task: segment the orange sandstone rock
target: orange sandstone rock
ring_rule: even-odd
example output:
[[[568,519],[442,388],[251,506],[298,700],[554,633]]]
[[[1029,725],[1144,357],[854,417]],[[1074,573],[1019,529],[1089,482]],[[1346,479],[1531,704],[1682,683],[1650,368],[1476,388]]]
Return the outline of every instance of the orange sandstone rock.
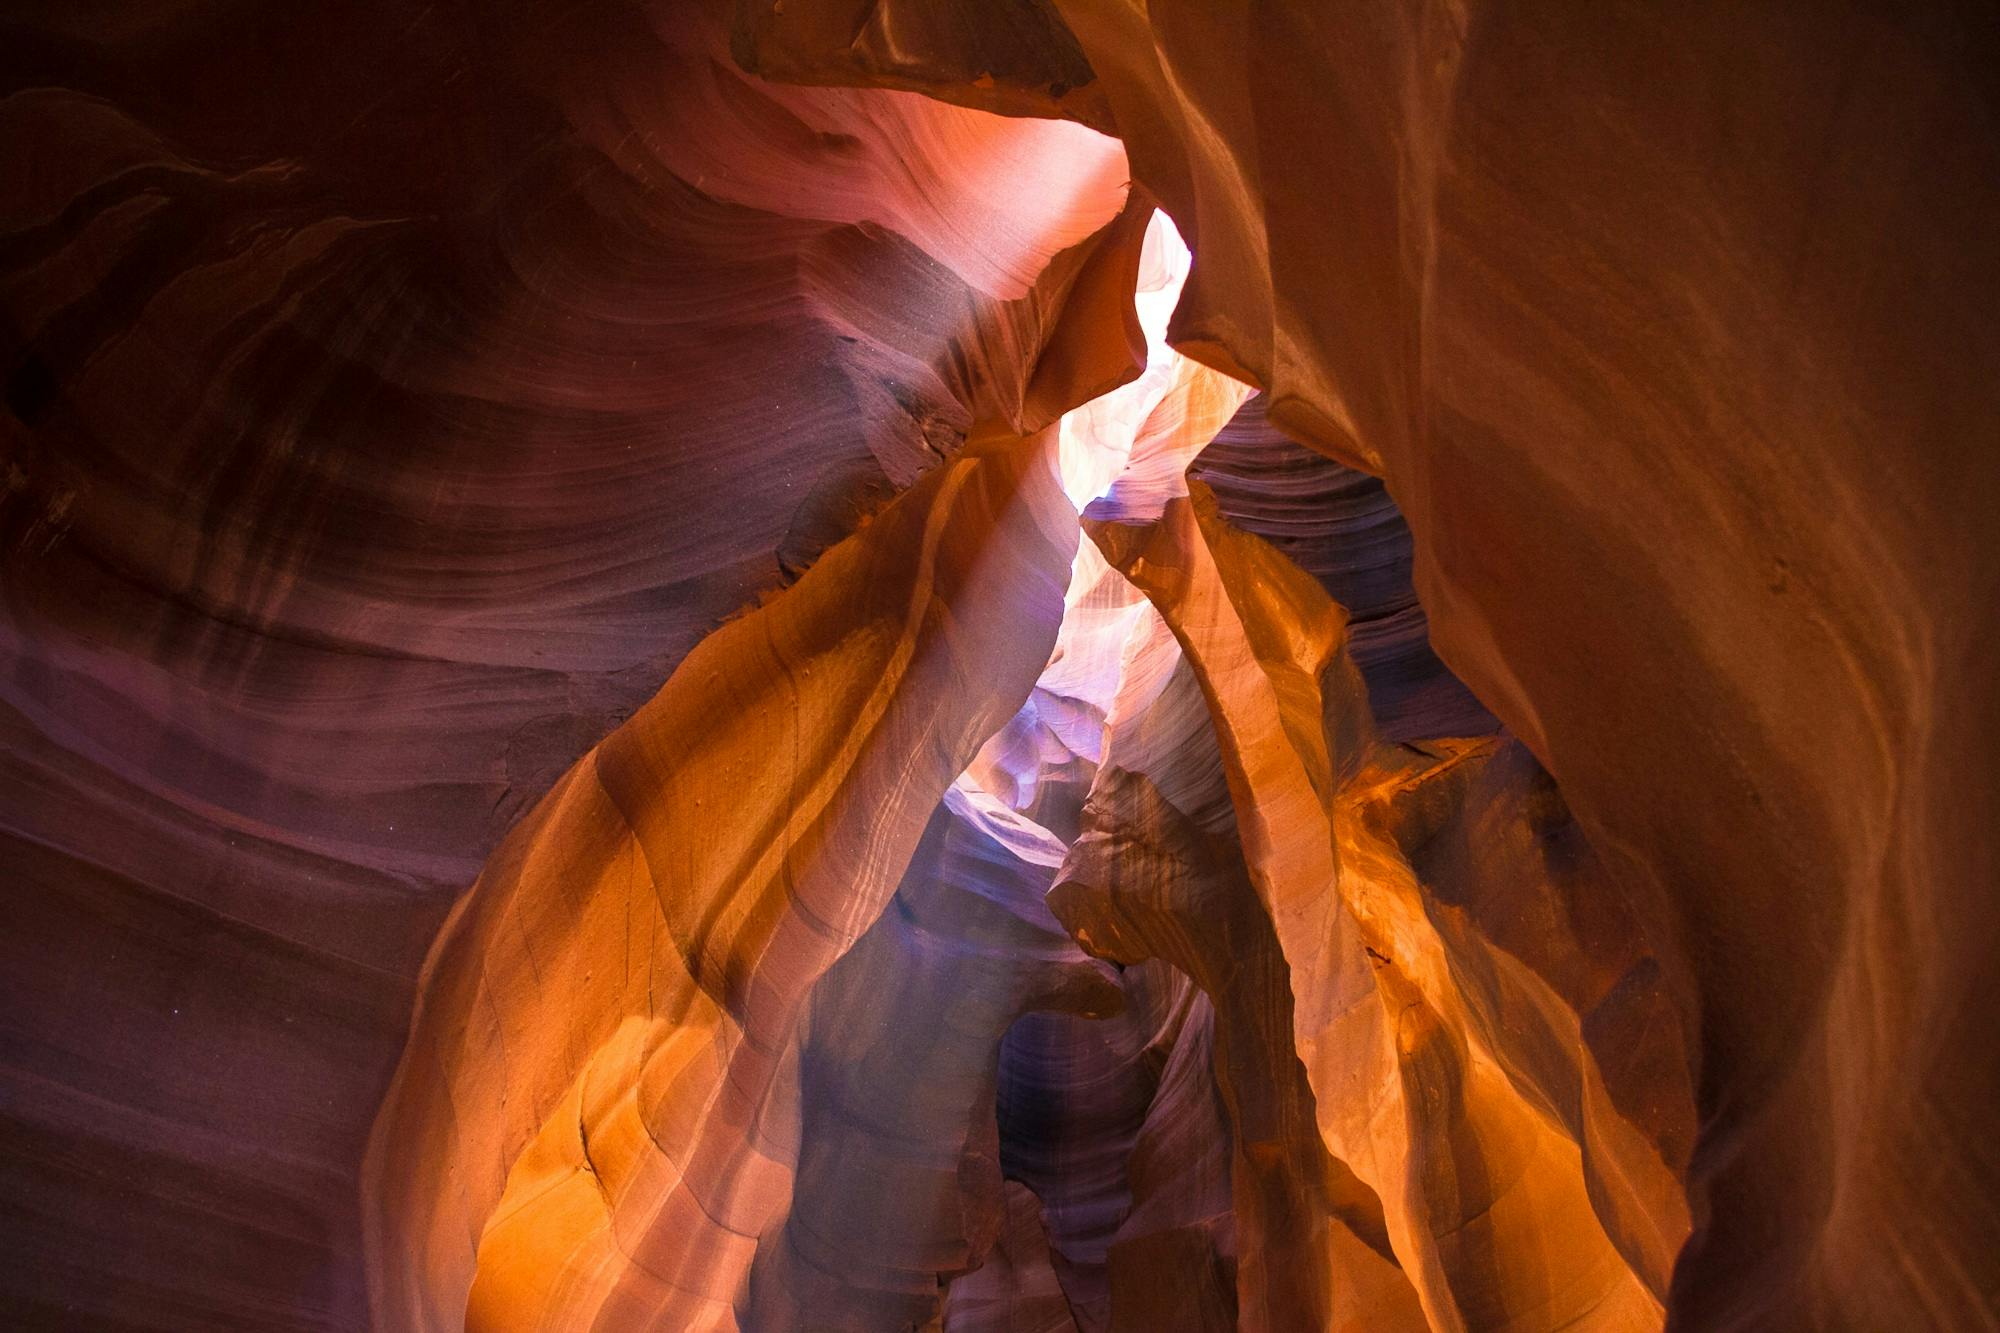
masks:
[[[799,1025],[815,985],[889,901],[945,788],[1028,691],[1054,643],[1076,531],[1048,437],[989,443],[937,471],[775,601],[707,639],[647,707],[591,754],[514,835],[456,912],[431,962],[411,1043],[374,1131],[367,1186],[376,1317],[405,1327],[586,1327],[598,1319],[729,1329],[760,1237],[784,1218],[798,1156]]]

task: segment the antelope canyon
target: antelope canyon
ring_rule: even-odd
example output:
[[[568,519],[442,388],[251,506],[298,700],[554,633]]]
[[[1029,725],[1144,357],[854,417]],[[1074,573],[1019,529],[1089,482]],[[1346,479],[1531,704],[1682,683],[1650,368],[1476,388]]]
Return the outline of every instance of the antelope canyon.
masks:
[[[1967,1333],[2000,1327],[2000,15],[1979,3],[1180,0],[25,1],[0,16],[0,870],[0,1329],[549,1333]]]

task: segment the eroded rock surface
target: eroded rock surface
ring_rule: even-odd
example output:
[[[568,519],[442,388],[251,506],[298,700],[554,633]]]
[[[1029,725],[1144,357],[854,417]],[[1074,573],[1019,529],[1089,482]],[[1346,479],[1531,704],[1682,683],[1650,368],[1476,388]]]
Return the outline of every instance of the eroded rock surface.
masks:
[[[16,885],[0,955],[0,1317],[22,1328],[934,1329],[946,1332],[2000,1328],[1992,900],[1996,478],[2000,177],[1991,24],[1965,7],[1218,6],[1203,0],[512,1],[481,10],[175,3],[0,19],[0,849]]]
[[[1442,656],[1552,773],[1642,925],[1694,1048],[1702,1133],[1691,1160],[1694,1239],[1674,1269],[1673,1315],[1684,1327],[1994,1327],[2000,1302],[2000,1167],[1981,1129],[2000,1100],[1982,1017],[1994,1008],[1993,797],[1982,775],[2000,737],[1987,651],[2000,598],[1990,519],[2000,495],[1990,440],[2000,353],[1984,295],[2000,288],[1992,22],[1959,5],[1656,9],[1645,6],[1261,7],[1248,14],[1187,0],[1141,5],[1056,2],[1134,167],[1201,255],[1175,323],[1178,345],[1266,387],[1272,421],[1326,452],[1384,477],[1414,532],[1419,586]]]
[[[12,914],[0,948],[5,1097],[0,1186],[8,1227],[0,1323],[92,1327],[363,1327],[367,1318],[357,1199],[364,1141],[406,1034],[419,967],[446,913],[503,836],[582,752],[635,712],[715,625],[799,570],[960,444],[976,417],[1017,413],[1067,290],[1125,197],[1119,148],[1074,126],[994,120],[909,95],[761,89],[728,64],[726,16],[713,6],[504,6],[475,13],[340,3],[256,13],[229,4],[6,15],[0,35],[0,353],[9,410],[0,416],[0,821]],[[697,147],[746,177],[704,182]]]

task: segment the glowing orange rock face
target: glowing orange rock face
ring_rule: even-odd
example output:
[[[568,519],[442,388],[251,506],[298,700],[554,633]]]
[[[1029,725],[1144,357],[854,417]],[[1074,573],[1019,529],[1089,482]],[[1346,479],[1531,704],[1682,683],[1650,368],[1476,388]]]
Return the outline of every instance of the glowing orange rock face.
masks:
[[[2000,1304],[2000,1176],[1984,1140],[1999,1100],[1983,1017],[1994,1009],[1993,787],[1981,777],[2000,738],[1986,648],[2000,629],[1993,592],[1995,337],[1983,294],[2000,282],[1989,219],[2000,206],[2000,158],[1990,132],[1989,28],[1949,3],[1752,17],[1722,6],[1663,25],[1631,8],[1490,5],[1401,9],[1276,3],[1248,16],[1198,0],[1053,3],[1065,32],[1030,59],[1019,5],[956,6],[951,22],[884,0],[870,30],[903,34],[893,67],[901,86],[957,83],[972,52],[1004,56],[1007,95],[1116,129],[1136,177],[1173,214],[1201,255],[1175,326],[1179,346],[1267,388],[1271,418],[1319,449],[1386,477],[1416,533],[1418,578],[1443,654],[1563,786],[1655,960],[1638,1011],[1677,1011],[1699,1081],[1703,1144],[1691,1154],[1694,1233],[1673,1271],[1672,1307],[1686,1327],[1989,1327]],[[784,24],[739,18],[782,67],[865,84],[887,67],[875,45],[822,42],[796,3]],[[1656,1206],[1619,1244],[1658,1287],[1675,1228]],[[1658,1196],[1639,1167],[1621,1188],[1586,1170],[1607,1219],[1630,1211],[1597,1191]],[[1072,45],[1093,73],[1086,98],[1069,93]],[[1567,1126],[1592,1115],[1566,1093],[1552,1109]]]
[[[1574,1013],[1555,1006],[1557,1066],[1538,1070],[1513,1055],[1533,998],[1489,995],[1475,1020],[1463,986],[1499,965],[1523,970],[1526,997],[1541,988],[1534,967],[1590,968],[1589,947],[1633,948],[1630,925],[1603,939],[1548,948],[1540,958],[1513,959],[1475,927],[1440,934],[1432,900],[1389,832],[1397,802],[1428,806],[1419,845],[1462,817],[1440,775],[1469,760],[1463,747],[1427,753],[1371,746],[1361,692],[1342,645],[1342,616],[1315,584],[1265,545],[1228,530],[1203,494],[1174,502],[1150,528],[1096,527],[1114,563],[1147,590],[1183,644],[1212,711],[1237,813],[1243,858],[1284,959],[1296,1049],[1312,1087],[1320,1135],[1336,1161],[1356,1175],[1375,1212],[1360,1226],[1363,1235],[1383,1226],[1433,1328],[1490,1327],[1523,1317],[1610,1329],[1658,1325],[1668,1261],[1687,1228],[1671,1155],[1687,1141],[1686,1084],[1677,1043],[1641,1095],[1672,1110],[1669,1156],[1615,1116],[1617,1134],[1584,1134],[1574,1084],[1602,1085]],[[1095,809],[1112,847],[1191,846],[1149,784],[1111,786]],[[1411,1320],[1414,1306],[1368,1305],[1383,1280],[1348,1272],[1329,1283],[1327,1319],[1360,1327]],[[1497,918],[1551,910],[1547,884],[1525,876],[1496,886]],[[1070,871],[1083,883],[1114,886],[1133,873],[1129,856],[1100,850]],[[1215,880],[1227,874],[1227,854],[1172,853],[1181,875]],[[1132,912],[1151,889],[1141,871],[1133,908],[1121,908],[1116,887],[1098,913]],[[1566,1083],[1571,1108],[1567,1127],[1549,1118]],[[1657,1183],[1641,1201],[1628,1198],[1634,1172]],[[1087,945],[1114,927],[1079,923]],[[1600,1217],[1596,1197],[1608,1193],[1619,1207]],[[1608,1139],[1625,1151],[1614,1163],[1601,1145]],[[1587,1171],[1578,1146],[1589,1141],[1595,1158]],[[1182,924],[1183,950],[1200,938]]]
[[[1,130],[0,659],[0,853],[19,904],[0,947],[10,1115],[0,1141],[0,1325],[369,1326],[359,1191],[368,1132],[407,1037],[418,973],[443,921],[505,836],[587,750],[635,713],[714,626],[798,572],[960,446],[975,420],[1044,425],[1076,401],[1072,372],[1096,392],[1131,368],[1127,345],[1069,337],[1071,360],[1039,372],[1074,285],[1125,260],[1098,242],[1126,196],[1122,148],[1079,127],[983,117],[917,97],[842,90],[800,98],[730,67],[725,4],[500,5],[424,12],[311,0],[277,14],[200,1],[127,10],[9,15]],[[744,178],[697,182],[711,154]]]
[[[376,1132],[370,1171],[377,1314],[397,1322],[503,1328],[665,1320],[690,1328],[982,1327],[1020,1298],[1029,1323],[1066,1317],[1080,1332],[1158,1328],[1645,1327],[1659,1324],[1667,1266],[1688,1225],[1679,1180],[1688,1138],[1683,1053],[1631,922],[1597,907],[1595,929],[1508,935],[1524,915],[1561,916],[1593,889],[1536,870],[1534,831],[1501,869],[1481,859],[1531,790],[1562,819],[1530,759],[1496,768],[1493,743],[1378,747],[1338,606],[1275,549],[1229,528],[1184,470],[1249,390],[1164,346],[1189,254],[1162,216],[1130,243],[1145,368],[1033,437],[988,436],[827,554],[790,591],[705,642],[652,703],[571,774],[482,877],[434,954],[416,1033]],[[1650,1032],[1658,1057],[1604,1069],[1590,1032]],[[1404,845],[1446,877],[1446,904],[1424,890]]]
[[[1167,365],[1116,394],[1109,416],[973,445],[824,557],[787,593],[703,643],[654,701],[567,777],[482,876],[439,942],[410,1046],[375,1131],[368,1188],[377,1317],[409,1325],[584,1326],[598,1319],[676,1321],[687,1327],[874,1327],[935,1312],[939,1276],[976,1269],[1001,1228],[998,1161],[973,1151],[993,1113],[995,1052],[1022,1011],[1047,1007],[1097,1017],[1125,1007],[1120,985],[1070,945],[1041,901],[1064,845],[1025,812],[1080,803],[1112,703],[1145,604],[1080,538],[1074,504],[1126,477],[1158,490],[1244,396],[1213,373],[1161,351]],[[983,934],[986,969],[963,948],[927,963],[922,938],[871,929],[893,894],[903,910]],[[1166,297],[1149,303],[1141,323],[1157,341],[1187,254],[1160,221],[1140,253],[1140,282]],[[902,1072],[915,1104],[883,1105],[871,1063],[900,1068],[898,1052],[843,1033],[855,1027],[933,1052]],[[941,992],[959,998],[949,1029],[920,1036]],[[879,1221],[830,1242],[872,1198]]]
[[[786,595],[708,639],[651,704],[575,769],[507,845],[448,927],[433,962],[411,1046],[376,1129],[371,1176],[377,1317],[403,1326],[582,1327],[601,1319],[728,1328],[760,1236],[784,1218],[799,1150],[797,1026],[815,982],[859,939],[890,898],[945,787],[1027,693],[1054,642],[1076,529],[1045,442],[1015,441],[948,464],[824,559]]]
[[[1994,1071],[1993,497],[2000,172],[1976,19],[1955,3],[1802,14],[1564,6],[1215,5],[1209,0],[764,0],[395,9],[304,0],[280,18],[191,0],[161,15],[88,7],[10,19],[0,162],[0,542],[0,857],[24,883],[1,941],[0,1324],[1108,1333],[1347,1330],[1992,1328],[2000,1306]]]
[[[2000,1174],[1984,1141],[1997,1104],[1990,1039],[1973,1026],[1995,1006],[1994,794],[1973,757],[2000,747],[1992,674],[1973,645],[1994,638],[1994,374],[1994,323],[1971,294],[2000,284],[1990,219],[2000,202],[1989,86],[1958,53],[1992,41],[1947,5],[1758,18],[1720,7],[1663,27],[1632,10],[1476,3],[1449,9],[1270,4],[1248,19],[1196,0],[1138,5],[1058,2],[1144,184],[1173,212],[1201,255],[1176,327],[1190,348],[1218,348],[1270,390],[1273,417],[1318,447],[1386,476],[1416,532],[1418,581],[1444,656],[1549,769],[1607,859],[1660,965],[1662,1007],[1679,1009],[1699,1081],[1703,1145],[1692,1155],[1695,1234],[1673,1270],[1672,1307],[1684,1327],[1986,1327],[2000,1307]],[[1658,1284],[1676,1231],[1659,1210],[1622,1244]],[[1873,50],[1853,84],[1828,75]]]

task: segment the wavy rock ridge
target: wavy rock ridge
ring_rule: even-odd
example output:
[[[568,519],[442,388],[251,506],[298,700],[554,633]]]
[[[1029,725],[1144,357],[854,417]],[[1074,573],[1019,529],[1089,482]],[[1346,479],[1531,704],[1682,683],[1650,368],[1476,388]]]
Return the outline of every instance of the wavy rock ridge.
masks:
[[[1078,1328],[1654,1327],[1688,1217],[1681,1184],[1692,1114],[1676,1017],[1629,918],[1538,866],[1455,865],[1442,903],[1424,891],[1403,849],[1461,836],[1477,786],[1486,837],[1567,814],[1517,742],[1378,745],[1339,606],[1277,550],[1228,526],[1205,487],[1190,493],[1181,476],[1246,392],[1163,343],[1189,255],[1162,216],[1146,227],[1135,279],[1146,366],[1033,437],[987,437],[893,503],[771,603],[706,640],[652,702],[576,768],[490,864],[433,952],[411,1043],[378,1124],[366,1179],[377,1320],[394,1326],[763,1328],[1010,1327],[975,1283],[1005,1233],[1058,1290],[1032,1317]],[[1501,934],[1524,915],[1552,923],[1522,941]],[[1141,1169],[1170,1140],[1183,1159]]]
[[[1217,7],[1202,0],[716,0],[458,8],[177,3],[0,18],[0,853],[16,887],[0,950],[0,1320],[11,1327],[1074,1331],[2000,1328],[1992,972],[1995,512],[1999,173],[1988,23],[1958,4],[1749,12],[1734,6]]]

